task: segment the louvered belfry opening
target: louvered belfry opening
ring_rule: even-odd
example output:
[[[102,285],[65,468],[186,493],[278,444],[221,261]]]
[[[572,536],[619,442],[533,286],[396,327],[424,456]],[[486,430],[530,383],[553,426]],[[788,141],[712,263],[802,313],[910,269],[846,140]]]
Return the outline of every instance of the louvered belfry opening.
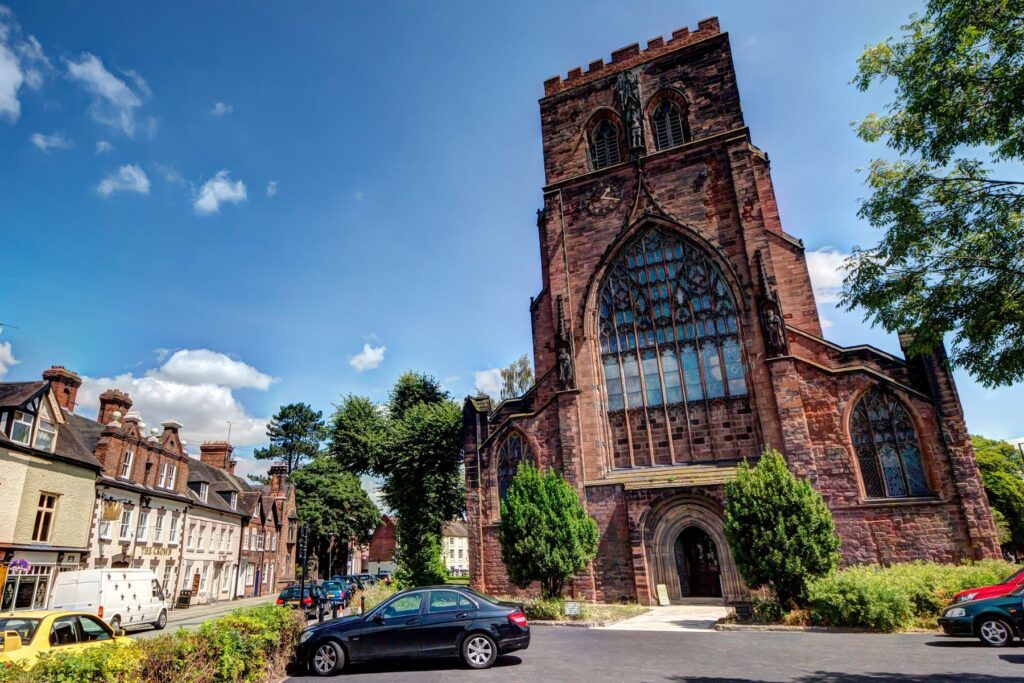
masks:
[[[592,135],[592,159],[595,170],[619,163],[621,159],[618,130],[612,122],[605,120],[597,125]]]
[[[658,150],[664,150],[681,144],[687,141],[688,136],[684,119],[679,106],[673,101],[666,98],[655,108],[652,118],[652,122],[656,145]]]

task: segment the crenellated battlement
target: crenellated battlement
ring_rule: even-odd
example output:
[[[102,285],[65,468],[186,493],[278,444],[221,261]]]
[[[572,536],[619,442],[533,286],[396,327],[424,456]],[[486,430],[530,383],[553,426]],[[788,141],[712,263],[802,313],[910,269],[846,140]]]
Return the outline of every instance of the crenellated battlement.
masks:
[[[568,70],[567,78],[563,80],[561,76],[555,76],[544,81],[544,97],[550,96],[593,80],[623,70],[660,55],[720,34],[720,25],[717,17],[711,17],[699,21],[697,30],[692,32],[686,27],[675,30],[667,41],[661,36],[650,39],[642,51],[638,42],[611,52],[611,62],[606,64],[603,59],[591,61],[585,73],[581,66]]]

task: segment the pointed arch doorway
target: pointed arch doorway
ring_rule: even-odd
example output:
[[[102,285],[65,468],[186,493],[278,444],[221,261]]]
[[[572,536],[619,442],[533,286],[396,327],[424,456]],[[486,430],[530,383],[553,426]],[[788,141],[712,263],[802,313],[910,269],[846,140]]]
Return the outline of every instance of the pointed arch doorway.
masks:
[[[721,574],[717,549],[714,541],[707,533],[697,526],[689,526],[679,533],[674,544],[674,550],[681,597],[722,597]]]

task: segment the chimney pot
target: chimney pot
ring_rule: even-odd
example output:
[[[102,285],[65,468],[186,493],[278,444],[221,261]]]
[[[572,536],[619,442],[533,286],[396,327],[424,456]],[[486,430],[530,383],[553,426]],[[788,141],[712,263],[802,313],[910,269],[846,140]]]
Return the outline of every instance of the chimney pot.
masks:
[[[73,413],[76,404],[77,392],[82,383],[80,376],[60,365],[54,365],[42,373],[43,379],[50,382],[58,403],[64,410]]]

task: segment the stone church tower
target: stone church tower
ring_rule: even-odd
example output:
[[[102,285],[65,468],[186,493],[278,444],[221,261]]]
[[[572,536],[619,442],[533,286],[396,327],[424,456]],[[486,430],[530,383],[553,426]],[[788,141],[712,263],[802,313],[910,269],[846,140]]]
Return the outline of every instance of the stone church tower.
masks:
[[[770,447],[783,452],[791,469],[819,489],[835,516],[845,563],[978,559],[997,556],[999,545],[944,349],[905,360],[865,345],[843,348],[823,338],[801,240],[782,230],[766,154],[753,145],[742,114],[728,38],[713,17],[688,30],[613,52],[611,62],[596,61],[545,82],[540,104],[546,179],[543,209],[537,213],[543,285],[530,304],[537,382],[524,396],[493,406],[488,399],[466,399],[464,437],[471,575],[474,588],[493,593],[511,592],[497,540],[500,500],[520,462],[558,469],[576,488],[600,531],[599,555],[571,587],[576,595],[599,600],[654,602],[658,583],[666,586],[670,597],[713,596],[739,602],[748,595],[723,534],[724,484],[735,477],[737,463]]]

